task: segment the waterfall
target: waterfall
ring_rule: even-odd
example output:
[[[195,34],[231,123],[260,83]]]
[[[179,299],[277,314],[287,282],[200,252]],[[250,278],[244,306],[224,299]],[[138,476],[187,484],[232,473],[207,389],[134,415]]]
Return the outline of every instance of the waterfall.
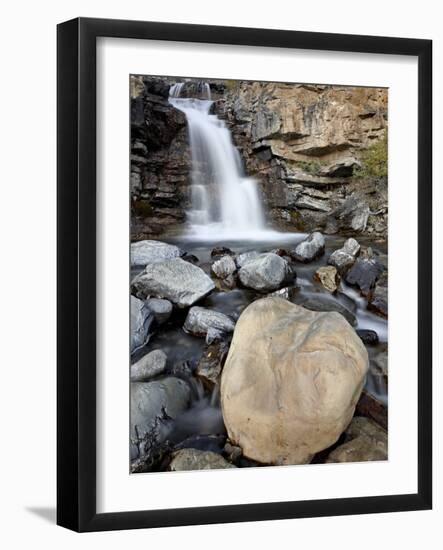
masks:
[[[192,163],[191,184],[191,208],[187,215],[190,235],[212,239],[256,239],[275,232],[266,231],[264,216],[257,183],[253,178],[245,177],[240,156],[232,141],[231,134],[224,122],[215,115],[209,113],[213,104],[209,84],[201,82],[197,83],[176,83],[170,87],[169,102],[185,114],[188,126]],[[188,90],[195,97],[182,97]]]

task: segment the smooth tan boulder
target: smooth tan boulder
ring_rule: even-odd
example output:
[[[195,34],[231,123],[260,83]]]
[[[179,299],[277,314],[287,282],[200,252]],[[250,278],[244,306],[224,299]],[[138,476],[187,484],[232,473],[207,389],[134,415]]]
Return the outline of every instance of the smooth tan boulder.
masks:
[[[223,416],[230,440],[241,447],[245,456],[262,463],[271,464],[307,464],[316,453],[335,443],[352,419],[357,402],[363,387],[368,366],[368,355],[363,343],[343,316],[336,312],[321,312],[311,311],[278,297],[268,297],[254,302],[246,308],[237,322],[230,350],[223,370],[221,382],[221,400]]]

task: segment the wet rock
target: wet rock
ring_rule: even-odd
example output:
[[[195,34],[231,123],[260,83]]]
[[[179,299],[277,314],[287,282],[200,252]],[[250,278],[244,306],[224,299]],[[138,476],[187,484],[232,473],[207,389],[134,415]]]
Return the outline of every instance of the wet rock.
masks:
[[[205,308],[194,306],[189,311],[184,324],[184,330],[189,333],[199,336],[206,336],[209,329],[214,329],[217,331],[224,333],[233,332],[235,325],[232,319],[223,313]]]
[[[259,291],[269,291],[278,289],[285,280],[288,275],[288,263],[279,256],[272,253],[265,253],[251,259],[242,265],[239,271],[239,278],[241,282],[245,287],[252,288]]]
[[[230,249],[226,247],[222,246],[214,247],[211,251],[211,256],[212,258],[217,257],[221,257],[226,255],[235,256],[235,253]]]
[[[132,443],[138,450],[136,458],[143,456],[148,452],[148,446],[156,445],[164,441],[168,434],[167,425],[168,420],[175,418],[188,407],[190,396],[190,389],[187,383],[177,378],[169,377],[160,381],[142,382],[131,382],[131,437]]]
[[[165,353],[161,350],[153,350],[144,356],[130,367],[130,377],[132,382],[139,382],[146,381],[163,373],[166,367],[167,357]]]
[[[368,354],[361,341],[346,321],[339,314],[312,312],[280,298],[264,298],[249,305],[239,318],[221,379],[221,399],[223,416],[230,441],[242,448],[244,456],[265,464],[298,464],[310,462],[314,454],[334,444],[351,420],[364,383],[368,365]]]
[[[145,301],[147,307],[151,310],[154,315],[155,320],[158,324],[162,324],[169,320],[172,312],[173,307],[171,302],[167,300],[163,299],[155,298],[151,298]]]
[[[293,297],[294,293],[296,292],[294,288],[289,287],[285,287],[281,289],[280,289],[269,294],[268,293],[268,297],[279,297],[284,299],[289,300]]]
[[[256,251],[249,251],[251,252],[246,252],[241,254],[236,257],[236,263],[239,268],[243,267],[243,266],[251,260],[257,258],[261,255]]]
[[[320,294],[318,295],[304,295],[299,293],[294,295],[292,299],[293,302],[312,311],[323,312],[332,312],[334,311],[339,313],[353,326],[357,326],[357,320],[353,312],[339,302],[328,296]]]
[[[147,343],[150,337],[150,329],[154,320],[154,316],[150,309],[146,305],[143,301],[131,295],[131,353],[132,353]]]
[[[209,345],[204,351],[195,371],[196,376],[200,378],[205,386],[210,390],[219,382],[220,375],[228,352],[229,346],[224,342],[217,342]]]
[[[332,451],[326,461],[327,463],[348,462],[378,461],[387,460],[388,456],[388,445],[387,432],[370,419],[358,416],[353,418],[351,423],[345,432],[345,443]]]
[[[132,289],[136,296],[144,298],[151,296],[159,298],[165,298],[169,300],[180,307],[192,306],[197,301],[211,292],[215,287],[214,283],[208,275],[200,268],[182,260],[181,258],[175,258],[171,260],[154,263],[146,266],[145,270],[137,276],[132,282]]]
[[[379,339],[377,334],[376,331],[367,329],[357,329],[356,331],[359,337],[360,337],[364,344],[369,345],[376,345],[379,343]]]
[[[375,312],[382,317],[388,318],[388,276],[385,270],[380,276],[375,285],[375,287],[372,291],[369,296],[368,305],[368,309]]]
[[[308,236],[305,240],[298,244],[293,252],[295,259],[301,262],[307,263],[319,257],[324,253],[325,247],[325,241],[323,235],[319,232],[314,232]]]
[[[328,260],[328,264],[336,267],[340,274],[344,275],[343,274],[353,265],[360,250],[360,246],[358,242],[352,238],[348,238],[345,242],[342,248],[337,250],[332,253]]]
[[[211,269],[215,276],[221,279],[225,279],[230,276],[234,274],[237,268],[235,263],[232,257],[228,255],[223,256],[212,264]]]
[[[350,270],[346,273],[345,279],[348,284],[358,287],[364,296],[368,296],[371,291],[374,287],[377,280],[383,272],[384,268],[375,258],[363,258],[359,257]]]
[[[382,375],[383,376],[388,376],[388,354],[385,350],[376,355],[371,361],[374,365],[377,373]]]
[[[336,292],[337,289],[340,282],[340,278],[336,268],[332,266],[327,266],[317,269],[314,275],[314,279],[318,280],[322,285],[325,289],[332,293]]]
[[[239,460],[242,455],[242,450],[240,447],[233,445],[229,442],[226,442],[226,443],[223,450],[228,459],[231,463],[235,463]]]
[[[199,259],[196,255],[186,253],[181,256],[183,260],[188,262],[194,265],[198,265],[199,263]]]
[[[173,453],[173,457],[169,467],[170,471],[187,471],[196,470],[219,469],[236,468],[228,462],[219,454],[209,451],[204,451],[190,448],[188,449],[183,449]]]
[[[209,327],[207,332],[206,335],[205,341],[208,346],[214,342],[222,341],[225,337],[227,335],[223,332],[215,328]]]
[[[180,250],[177,246],[154,240],[145,240],[131,243],[131,265],[135,265],[140,266],[179,257],[180,255]]]

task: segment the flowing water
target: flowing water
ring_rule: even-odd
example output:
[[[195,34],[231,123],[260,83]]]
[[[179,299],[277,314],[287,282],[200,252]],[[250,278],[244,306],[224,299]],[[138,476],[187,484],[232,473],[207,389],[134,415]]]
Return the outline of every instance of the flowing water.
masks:
[[[199,97],[182,97],[184,90],[184,83],[177,83],[171,87],[169,102],[184,113],[187,119],[192,161],[191,182],[191,209],[188,213],[188,238],[238,240],[252,239],[265,240],[275,238],[278,233],[267,228],[258,185],[256,180],[245,175],[239,153],[232,141],[231,133],[222,120],[210,113],[213,102],[208,84],[201,83],[198,90]]]

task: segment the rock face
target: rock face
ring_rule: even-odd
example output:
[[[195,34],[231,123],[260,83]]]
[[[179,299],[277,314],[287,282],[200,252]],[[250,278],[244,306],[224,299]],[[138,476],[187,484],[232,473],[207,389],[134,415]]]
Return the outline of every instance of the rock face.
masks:
[[[155,237],[172,227],[182,225],[185,221],[185,210],[189,202],[189,179],[190,155],[185,115],[168,103],[169,86],[173,83],[167,79],[158,79],[150,77],[131,76],[131,235],[133,240],[137,240]]]
[[[384,136],[387,128],[387,115],[388,95],[385,89],[277,83],[239,82],[230,88],[220,104],[218,112],[227,119],[245,163],[248,173],[260,181],[267,206],[275,223],[302,231],[324,230],[333,233],[358,231],[386,236],[387,228],[387,178],[372,179],[356,178],[356,172],[360,167],[361,153]],[[353,194],[353,200],[345,204]],[[332,217],[334,224],[328,223]]]
[[[388,459],[388,447],[387,432],[371,420],[365,417],[354,417],[350,425],[345,432],[346,442],[332,451],[326,461],[327,463],[346,462],[383,461]]]
[[[225,460],[219,453],[188,448],[186,449],[182,449],[174,453],[169,469],[172,471],[187,471],[196,470],[219,469],[235,468],[235,466]]]
[[[360,250],[360,246],[358,242],[352,238],[348,238],[345,242],[342,248],[334,251],[328,259],[328,263],[336,267],[339,273],[343,274],[353,265],[358,254]]]
[[[321,256],[324,252],[325,248],[325,240],[322,234],[318,232],[313,232],[315,233],[310,234],[306,239],[297,245],[293,253],[296,260],[306,263],[312,261],[317,258]]]
[[[213,281],[206,275],[202,269],[187,262],[180,258],[176,258],[171,260],[163,261],[147,265],[144,271],[137,276],[132,282],[132,290],[138,297],[145,298],[151,296],[159,298],[166,298],[181,308],[193,305],[194,303],[208,294],[215,288]]]
[[[133,448],[138,447],[138,456],[133,456],[133,459],[144,455],[144,447],[143,442],[154,435],[157,443],[162,441],[167,434],[162,429],[162,422],[168,418],[173,419],[187,407],[190,399],[190,387],[182,380],[171,376],[160,381],[144,382],[131,382],[131,439],[133,443]]]
[[[240,81],[234,82],[210,81],[214,100],[214,112],[223,119],[232,133],[248,174],[258,180],[266,207],[273,224],[290,230],[361,233],[387,237],[387,177],[363,177],[358,175],[365,150],[386,137],[388,96],[387,89]],[[156,237],[165,231],[183,226],[190,201],[190,154],[185,116],[168,102],[168,91],[174,80],[164,77],[131,76],[131,234],[133,240]]]
[[[178,247],[173,245],[154,240],[145,240],[140,242],[131,243],[131,264],[137,266],[146,266],[147,264],[170,259],[175,258],[180,256],[180,251]]]
[[[270,291],[278,289],[284,281],[288,273],[288,265],[286,261],[276,254],[270,253],[265,253],[251,259],[243,264],[239,271],[239,277],[242,284],[247,287],[260,291]]]
[[[200,307],[194,306],[189,311],[185,321],[184,328],[185,331],[198,336],[205,336],[211,328],[212,329],[222,333],[233,332],[235,325],[231,318],[220,312]]]
[[[165,369],[167,361],[167,355],[161,350],[153,350],[131,366],[130,371],[130,375],[131,381],[135,382],[146,381],[163,373]]]
[[[149,330],[154,320],[153,314],[143,301],[131,295],[131,353],[132,353],[147,343],[150,336]]]
[[[361,341],[344,318],[336,313],[319,313],[309,311],[280,298],[266,298],[254,302],[244,310],[237,323],[229,353],[222,373],[221,396],[223,416],[230,440],[242,448],[244,456],[265,464],[299,464],[309,462],[314,454],[334,444],[351,420],[364,383],[368,365],[368,355]]]
[[[322,284],[325,289],[332,293],[333,293],[337,290],[340,280],[338,273],[336,268],[332,266],[325,266],[316,270],[314,277],[317,280]]]

